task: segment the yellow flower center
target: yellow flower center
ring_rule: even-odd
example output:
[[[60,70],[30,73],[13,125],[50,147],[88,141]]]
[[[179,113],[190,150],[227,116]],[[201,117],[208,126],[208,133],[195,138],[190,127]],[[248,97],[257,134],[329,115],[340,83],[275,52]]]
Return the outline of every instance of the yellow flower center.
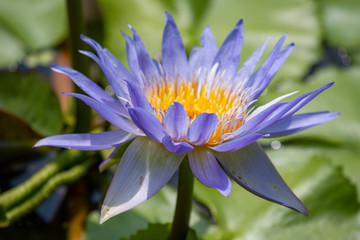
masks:
[[[219,121],[215,130],[207,145],[217,145],[224,141],[226,137],[237,129],[243,124],[247,108],[249,105],[245,94],[241,91],[236,91],[239,87],[235,88],[234,84],[225,84],[225,81],[221,82],[221,77],[219,74],[210,81],[208,75],[201,83],[197,77],[192,77],[191,80],[183,80],[179,79],[173,80],[164,79],[160,83],[148,87],[145,93],[154,110],[155,114],[161,123],[164,123],[164,117],[168,108],[175,101],[181,103],[184,107],[188,117],[188,126],[198,116],[202,113],[214,113],[218,116]]]

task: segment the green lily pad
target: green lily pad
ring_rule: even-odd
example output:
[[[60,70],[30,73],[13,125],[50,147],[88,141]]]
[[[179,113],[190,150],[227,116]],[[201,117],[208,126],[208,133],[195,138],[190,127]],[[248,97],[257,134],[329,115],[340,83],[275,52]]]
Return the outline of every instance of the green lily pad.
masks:
[[[16,118],[20,119],[30,126],[29,135],[32,131],[41,136],[45,136],[57,134],[60,132],[62,125],[61,119],[62,120],[59,103],[55,95],[51,90],[47,79],[40,75],[35,73],[30,73],[25,75],[14,73],[1,74],[0,89],[0,111],[5,113],[9,118],[12,115]],[[2,128],[2,131],[16,132],[17,127],[12,127],[10,128]],[[5,117],[0,119],[1,122],[6,122],[7,118]]]
[[[45,1],[41,0],[25,1],[27,0],[13,0],[9,1],[0,1],[0,38],[1,42],[0,51],[0,68],[15,64],[23,57],[25,56],[26,52],[40,50],[47,47],[51,47],[63,41],[66,35],[67,29],[66,21],[65,2],[60,0]]]

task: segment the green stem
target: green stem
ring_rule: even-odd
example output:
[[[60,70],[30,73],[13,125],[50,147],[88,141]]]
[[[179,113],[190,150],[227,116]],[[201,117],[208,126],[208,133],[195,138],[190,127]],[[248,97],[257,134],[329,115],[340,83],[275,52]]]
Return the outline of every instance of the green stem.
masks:
[[[85,25],[83,15],[82,0],[67,0],[67,8],[69,27],[70,35],[69,33],[70,46],[72,61],[73,68],[78,71],[84,74],[84,75],[88,75],[89,71],[89,63],[88,58],[80,54],[77,50],[85,49],[86,47],[84,43],[80,38],[80,34],[85,34]],[[76,98],[76,122],[74,132],[80,133],[83,132],[89,132],[90,128],[91,110],[88,106],[80,100]],[[76,87],[76,92],[83,93],[83,92],[80,88]]]
[[[78,160],[78,156],[70,156],[69,151],[65,151],[52,161],[45,166],[25,182],[5,192],[0,195],[0,210],[5,211],[15,205],[33,192],[51,177],[63,169],[71,165],[75,164]]]
[[[10,210],[5,213],[5,221],[0,221],[0,227],[5,227],[15,220],[31,211],[34,207],[38,206],[41,202],[48,198],[55,189],[61,185],[69,183],[79,179],[85,175],[93,160],[89,159],[79,164],[74,166],[68,170],[59,173],[54,176],[48,180],[45,184],[41,186],[41,188],[28,198],[21,204]]]
[[[172,226],[168,240],[185,240],[188,232],[188,227],[189,223],[192,204],[193,188],[193,175],[190,168],[188,158],[186,158],[181,164],[179,169],[178,184],[178,192],[175,213],[173,222]]]

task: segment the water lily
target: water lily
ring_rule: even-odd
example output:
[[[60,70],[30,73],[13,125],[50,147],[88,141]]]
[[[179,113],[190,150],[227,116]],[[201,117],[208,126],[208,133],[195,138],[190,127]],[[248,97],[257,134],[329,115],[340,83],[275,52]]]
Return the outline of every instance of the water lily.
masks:
[[[166,23],[163,34],[161,54],[161,62],[153,60],[149,55],[138,33],[130,26],[133,38],[125,34],[128,63],[130,71],[107,50],[88,37],[80,37],[95,50],[96,54],[84,51],[79,52],[91,58],[100,66],[107,78],[114,92],[114,97],[79,72],[65,66],[51,65],[52,70],[68,75],[88,96],[75,93],[63,93],[82,100],[118,129],[99,133],[57,135],[42,139],[35,146],[54,146],[82,150],[99,150],[115,147],[112,153],[100,166],[101,170],[123,144],[131,141],[122,157],[105,198],[101,213],[101,223],[146,201],[159,191],[175,173],[182,161],[189,161],[190,167],[195,177],[203,184],[218,191],[225,196],[229,197],[232,187],[232,179],[246,189],[258,196],[293,209],[307,216],[308,210],[285,183],[262,148],[256,141],[262,138],[285,136],[331,120],[337,117],[339,113],[327,112],[295,113],[319,94],[334,84],[330,83],[314,91],[303,94],[288,102],[282,101],[297,92],[281,96],[262,106],[256,106],[257,99],[268,85],[293,49],[293,43],[282,48],[286,35],[281,37],[261,65],[255,70],[268,41],[261,46],[238,68],[244,37],[243,20],[238,21],[219,49],[210,27],[206,27],[201,34],[201,47],[194,46],[188,58],[181,37],[171,14],[165,13]]]

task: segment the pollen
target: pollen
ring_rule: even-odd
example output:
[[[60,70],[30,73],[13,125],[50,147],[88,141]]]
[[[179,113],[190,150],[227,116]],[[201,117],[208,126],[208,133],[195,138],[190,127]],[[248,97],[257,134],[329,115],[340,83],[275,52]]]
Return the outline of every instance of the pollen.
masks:
[[[242,91],[242,87],[235,83],[233,83],[228,79],[223,79],[224,73],[216,73],[217,67],[216,65],[208,74],[200,69],[199,71],[188,79],[168,79],[164,76],[159,82],[148,87],[146,93],[148,99],[153,108],[155,114],[160,122],[164,123],[164,117],[168,108],[172,105],[174,101],[181,103],[184,107],[188,117],[188,126],[198,116],[202,113],[215,113],[219,120],[217,125],[207,145],[217,145],[224,141],[226,137],[239,128],[244,122],[249,104],[247,97],[246,91]]]

